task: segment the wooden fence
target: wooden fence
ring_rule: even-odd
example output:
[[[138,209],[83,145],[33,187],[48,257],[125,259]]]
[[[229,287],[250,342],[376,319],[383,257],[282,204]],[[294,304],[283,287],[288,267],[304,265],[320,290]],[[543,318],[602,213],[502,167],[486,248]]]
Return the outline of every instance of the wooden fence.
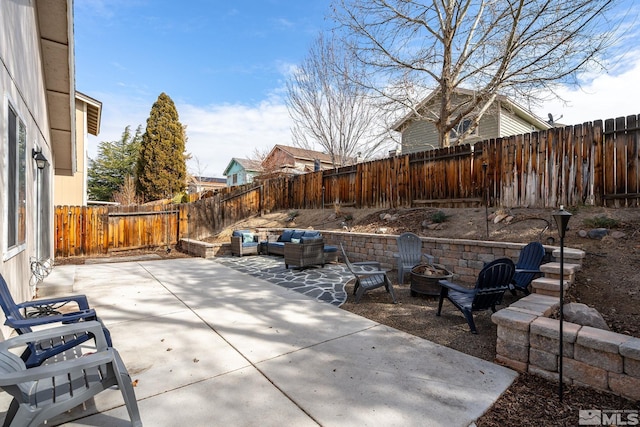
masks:
[[[189,203],[177,205],[158,203],[153,207],[119,208],[57,207],[56,212],[56,256],[87,255],[115,250],[171,245],[183,237],[199,238],[208,236],[241,219],[271,211],[319,208],[333,205],[382,209],[419,206],[436,202],[464,206],[470,203],[507,207],[548,207],[590,205],[613,207],[636,207],[640,201],[640,168],[638,116],[624,117],[479,142],[472,146],[465,145],[391,157],[330,170],[312,172],[297,176],[273,178],[240,187],[227,188],[207,193],[197,200],[191,194]]]
[[[121,207],[120,211],[112,212],[113,208],[101,207],[58,206],[55,210],[55,232],[56,236],[55,251],[55,257],[80,256],[106,254],[110,251],[128,250],[175,245],[178,241],[180,209],[169,205],[167,209],[137,209],[137,207]]]

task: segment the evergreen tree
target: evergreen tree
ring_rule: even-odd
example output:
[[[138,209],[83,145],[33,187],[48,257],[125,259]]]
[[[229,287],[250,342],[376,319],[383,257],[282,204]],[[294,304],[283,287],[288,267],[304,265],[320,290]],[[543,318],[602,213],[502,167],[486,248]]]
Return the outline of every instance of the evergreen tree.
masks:
[[[185,137],[185,129],[179,121],[178,113],[174,104],[170,97],[164,93],[161,93],[151,109],[145,132],[142,137],[142,143],[137,165],[136,188],[139,196],[147,201],[157,200],[170,197],[184,191],[186,184]]]
[[[124,131],[120,140],[116,141],[106,141],[100,142],[95,160],[89,159],[87,190],[89,200],[100,201],[113,201],[114,194],[121,190],[125,182],[126,178],[134,176],[142,138],[142,127],[138,126],[134,135],[131,134],[130,126],[127,126]]]

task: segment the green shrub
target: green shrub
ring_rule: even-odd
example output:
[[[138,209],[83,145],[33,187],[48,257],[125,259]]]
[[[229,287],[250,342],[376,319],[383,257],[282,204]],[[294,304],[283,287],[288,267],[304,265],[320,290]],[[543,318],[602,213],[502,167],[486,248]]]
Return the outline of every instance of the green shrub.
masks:
[[[583,221],[585,226],[591,228],[617,228],[619,224],[618,220],[604,216],[597,216],[592,218],[588,218]]]
[[[297,211],[290,211],[286,219],[287,222],[292,222],[299,214],[299,212]]]
[[[442,223],[446,221],[448,217],[443,211],[437,211],[431,215],[431,221],[435,223]]]

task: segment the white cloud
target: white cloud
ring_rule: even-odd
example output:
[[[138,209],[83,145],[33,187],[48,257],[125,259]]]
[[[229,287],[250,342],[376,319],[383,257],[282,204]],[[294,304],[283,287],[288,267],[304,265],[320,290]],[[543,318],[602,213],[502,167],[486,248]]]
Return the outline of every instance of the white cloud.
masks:
[[[194,159],[188,166],[196,168],[195,157],[206,175],[221,177],[224,170],[232,158],[248,158],[252,156],[256,148],[262,151],[269,150],[276,144],[291,145],[290,126],[290,121],[287,110],[284,104],[265,101],[256,106],[237,105],[228,105],[201,107],[189,105],[177,105],[181,122],[187,125],[187,151],[191,153]],[[200,171],[192,170],[193,174]]]
[[[546,118],[549,112],[556,118],[563,117],[557,121],[567,125],[574,125],[596,120],[602,120],[640,113],[638,101],[640,97],[640,87],[637,83],[640,79],[640,51],[628,53],[616,64],[611,68],[611,72],[604,72],[597,75],[590,74],[582,81],[587,81],[581,89],[561,88],[558,92],[563,99],[567,100],[566,105],[560,101],[546,102],[543,107],[535,112],[541,117]]]
[[[187,139],[186,150],[194,157],[187,165],[190,172],[207,176],[222,177],[224,170],[232,158],[247,158],[252,156],[256,148],[262,151],[269,150],[276,144],[291,145],[290,122],[286,106],[277,98],[254,105],[242,105],[238,104],[199,106],[176,103],[181,123],[187,126]],[[103,102],[103,109],[100,134],[96,137],[89,136],[88,155],[93,158],[97,155],[98,141],[114,141],[119,140],[126,126],[130,125],[133,131],[139,125],[143,125],[143,132],[151,108],[156,99],[130,98],[126,96],[93,93],[89,95]]]

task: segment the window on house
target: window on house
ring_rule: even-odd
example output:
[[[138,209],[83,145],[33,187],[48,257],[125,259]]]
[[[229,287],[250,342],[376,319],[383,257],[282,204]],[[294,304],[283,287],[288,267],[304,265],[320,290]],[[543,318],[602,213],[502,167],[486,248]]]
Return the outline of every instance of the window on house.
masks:
[[[238,182],[238,174],[233,174],[232,177],[232,184],[237,184]]]
[[[450,131],[450,139],[457,139],[465,132],[470,128],[472,121],[471,119],[463,119],[455,128]],[[470,136],[474,136],[478,135],[478,126],[471,132]]]
[[[26,228],[26,126],[19,118],[16,112],[9,105],[8,112],[8,132],[7,139],[8,143],[7,156],[7,163],[8,167],[7,174],[6,202],[7,209],[6,213],[7,219],[7,247],[10,257],[14,252],[10,249],[18,249],[25,244]]]

